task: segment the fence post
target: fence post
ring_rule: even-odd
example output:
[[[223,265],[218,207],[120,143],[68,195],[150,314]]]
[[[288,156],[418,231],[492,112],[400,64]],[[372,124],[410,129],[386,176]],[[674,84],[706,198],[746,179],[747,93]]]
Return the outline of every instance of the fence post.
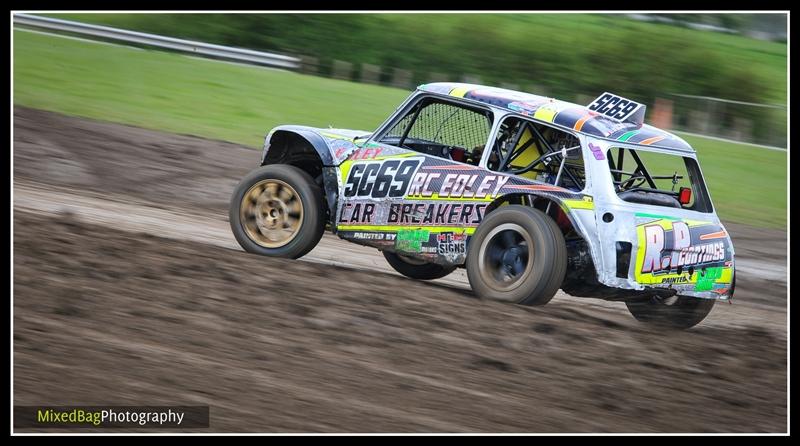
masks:
[[[708,111],[690,110],[688,114],[689,118],[688,126],[690,131],[704,134],[708,134],[708,130],[709,126],[708,122],[710,118],[709,117]]]
[[[338,60],[334,60],[333,65],[332,76],[336,79],[348,80],[352,80],[352,63],[344,61]]]
[[[525,92],[541,96],[545,96],[545,97],[549,96],[548,93],[547,89],[545,89],[542,85],[534,84],[527,84],[526,87]]]
[[[479,76],[472,74],[464,74],[462,77],[462,82],[466,83],[475,84],[481,84],[481,79]]]
[[[655,101],[652,120],[654,126],[667,130],[672,128],[673,102],[667,99],[660,98],[656,98]]]
[[[411,79],[411,71],[403,69],[398,68],[394,68],[393,72],[393,76],[391,85],[395,87],[402,88],[409,88],[409,84]]]
[[[752,139],[753,124],[751,120],[745,118],[739,117],[735,117],[733,127],[731,133],[731,138],[736,140],[743,141],[751,141]]]
[[[435,72],[431,72],[428,77],[429,81],[428,80],[429,83],[440,82],[447,82],[448,80],[448,76],[443,73]]]
[[[577,104],[586,106],[590,105],[590,103],[594,98],[588,95],[582,94],[577,94],[575,99]]]
[[[317,57],[309,56],[301,56],[301,72],[305,74],[317,74],[319,66],[319,61]]]
[[[707,117],[704,128],[704,133],[709,134],[716,134],[716,121],[717,117],[716,115],[717,107],[717,103],[712,100],[707,100],[707,104],[706,111]]]
[[[381,67],[376,65],[365,63],[361,63],[361,82],[373,84],[379,84],[380,82]]]

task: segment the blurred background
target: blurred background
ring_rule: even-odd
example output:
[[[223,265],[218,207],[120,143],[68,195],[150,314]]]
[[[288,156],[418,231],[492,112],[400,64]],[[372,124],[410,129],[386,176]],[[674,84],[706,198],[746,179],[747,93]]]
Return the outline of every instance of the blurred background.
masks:
[[[782,147],[786,141],[786,20],[783,14],[415,14],[285,14],[79,15],[66,15],[84,21],[238,47],[274,51],[302,58],[302,73],[408,89],[425,82],[462,80],[533,92],[583,104],[607,89],[652,105],[660,98],[670,103],[673,116],[666,124],[677,129]]]
[[[259,147],[268,128],[287,123],[373,130],[416,85],[434,81],[462,81],[511,88],[583,104],[607,90],[648,104],[647,122],[676,131],[698,150],[714,198],[723,218],[744,222],[756,219],[772,227],[785,225],[785,153],[787,137],[787,66],[786,23],[784,14],[84,14],[49,14],[53,17],[252,50],[285,57],[277,67],[284,71],[230,66],[168,54],[169,48],[146,52],[130,50],[130,46],[156,49],[127,39],[128,49],[114,49],[25,32],[15,32],[15,103],[35,107],[226,140]],[[730,193],[743,182],[755,186]],[[758,151],[739,142],[769,147]],[[95,32],[90,39],[105,40]]]
[[[348,14],[120,14],[66,13],[13,16],[14,306],[14,404],[209,404],[215,431],[307,432],[510,431],[521,432],[781,432],[787,430],[787,209],[788,171],[787,14]],[[300,263],[252,256],[239,250],[227,225],[228,199],[238,180],[257,165],[265,133],[282,123],[373,131],[417,85],[436,81],[461,81],[514,89],[586,105],[605,90],[647,104],[646,122],[677,133],[695,148],[717,212],[735,241],[737,274],[736,305],[720,305],[694,330],[666,335],[634,321],[621,302],[579,299],[561,293],[544,308],[525,308],[473,299],[462,270],[447,278],[421,284],[393,274],[378,253],[328,235]]]

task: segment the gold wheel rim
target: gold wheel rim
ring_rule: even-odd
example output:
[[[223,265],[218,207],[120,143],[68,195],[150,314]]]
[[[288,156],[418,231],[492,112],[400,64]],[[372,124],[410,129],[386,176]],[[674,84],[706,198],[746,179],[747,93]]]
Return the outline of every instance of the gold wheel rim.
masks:
[[[279,248],[291,242],[299,232],[303,218],[303,204],[296,190],[288,184],[280,180],[275,179],[261,180],[251,187],[244,195],[241,202],[240,211],[241,223],[250,240],[265,248]]]

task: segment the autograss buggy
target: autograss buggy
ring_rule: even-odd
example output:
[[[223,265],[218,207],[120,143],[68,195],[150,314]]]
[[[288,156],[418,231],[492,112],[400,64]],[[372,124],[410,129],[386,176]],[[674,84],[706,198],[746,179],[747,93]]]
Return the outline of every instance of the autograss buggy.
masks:
[[[587,106],[509,90],[457,83],[434,83],[421,86],[374,132],[279,125],[267,135],[260,166],[241,180],[232,197],[229,216],[233,234],[245,250],[265,256],[299,258],[316,247],[327,225],[340,238],[379,249],[393,268],[407,277],[426,280],[442,278],[461,266],[466,269],[470,285],[478,297],[528,305],[545,305],[559,289],[571,295],[624,301],[636,320],[684,329],[699,323],[719,300],[730,299],[734,291],[734,250],[729,236],[716,215],[693,149],[681,138],[643,123],[645,105],[605,92]]]

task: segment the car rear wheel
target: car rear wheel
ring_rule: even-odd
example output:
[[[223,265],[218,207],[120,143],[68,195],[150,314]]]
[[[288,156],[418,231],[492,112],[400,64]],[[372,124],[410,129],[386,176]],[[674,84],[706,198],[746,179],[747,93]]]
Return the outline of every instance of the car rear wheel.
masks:
[[[457,266],[445,266],[433,263],[429,263],[415,258],[402,255],[387,251],[383,251],[383,254],[388,263],[399,273],[410,278],[420,280],[431,280],[441,278],[447,276],[455,270]]]
[[[324,218],[325,214],[323,195],[321,190],[307,173],[291,165],[274,164],[260,167],[243,178],[235,190],[231,199],[229,214],[229,219],[232,231],[239,244],[248,252],[274,257],[299,258],[313,249],[321,239],[325,226]]]
[[[566,269],[566,248],[563,235],[553,220],[537,209],[518,205],[508,205],[491,212],[480,225],[469,243],[466,263],[468,278],[473,291],[480,297],[526,305],[543,305],[550,301],[563,282]]]
[[[673,329],[688,329],[700,323],[711,311],[716,301],[715,299],[705,299],[685,296],[658,297],[654,296],[649,299],[625,302],[631,313],[638,321]]]

